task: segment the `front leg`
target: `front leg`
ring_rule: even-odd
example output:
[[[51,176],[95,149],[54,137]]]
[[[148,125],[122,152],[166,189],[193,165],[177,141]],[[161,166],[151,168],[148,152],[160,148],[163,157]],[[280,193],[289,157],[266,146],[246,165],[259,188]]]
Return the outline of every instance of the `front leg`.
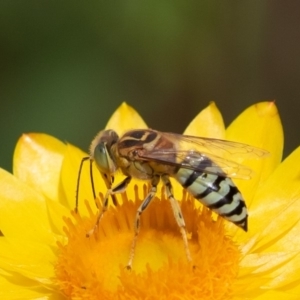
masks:
[[[131,180],[131,177],[128,176],[121,182],[116,186],[114,188],[108,189],[105,196],[102,204],[102,208],[98,215],[97,220],[94,227],[92,229],[87,232],[86,236],[89,237],[93,234],[98,227],[99,224],[104,214],[107,210],[108,207],[109,197],[110,196],[120,193],[124,192],[126,189]]]

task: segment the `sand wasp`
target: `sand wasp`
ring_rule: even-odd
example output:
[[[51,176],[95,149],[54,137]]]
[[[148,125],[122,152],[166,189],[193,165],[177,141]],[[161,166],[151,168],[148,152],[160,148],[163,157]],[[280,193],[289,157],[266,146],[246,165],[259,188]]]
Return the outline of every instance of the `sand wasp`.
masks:
[[[177,181],[190,193],[203,204],[227,220],[247,231],[247,220],[248,216],[246,204],[240,192],[231,178],[250,178],[251,170],[233,161],[235,155],[247,155],[259,158],[265,156],[268,152],[245,144],[217,139],[199,137],[161,132],[149,129],[127,131],[120,138],[114,130],[105,130],[100,132],[91,143],[90,150],[90,156],[83,158],[80,166],[77,184],[76,211],[78,207],[78,194],[82,164],[88,159],[96,164],[108,189],[104,199],[102,208],[99,213],[96,225],[88,234],[92,234],[97,227],[104,213],[107,209],[110,195],[116,205],[115,194],[125,191],[132,178],[150,181],[151,189],[137,211],[135,221],[135,233],[127,266],[130,270],[133,261],[135,245],[139,231],[141,214],[147,207],[156,194],[158,184],[161,180],[165,186],[166,194],[171,203],[172,209],[183,238],[187,259],[191,261],[184,221],[179,204],[174,197],[170,177],[172,177]],[[125,176],[125,179],[113,187],[114,175],[119,168]]]

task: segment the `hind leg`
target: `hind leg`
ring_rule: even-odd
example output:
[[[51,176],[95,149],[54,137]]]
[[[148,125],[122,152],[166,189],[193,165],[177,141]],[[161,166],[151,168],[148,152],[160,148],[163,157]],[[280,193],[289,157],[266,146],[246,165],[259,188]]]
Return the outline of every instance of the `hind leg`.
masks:
[[[187,236],[185,228],[185,222],[178,201],[174,198],[173,194],[173,190],[169,177],[170,176],[164,175],[161,177],[166,189],[166,193],[171,205],[175,219],[180,229],[180,230],[184,244],[187,259],[190,263],[192,261],[190,251],[189,249]]]

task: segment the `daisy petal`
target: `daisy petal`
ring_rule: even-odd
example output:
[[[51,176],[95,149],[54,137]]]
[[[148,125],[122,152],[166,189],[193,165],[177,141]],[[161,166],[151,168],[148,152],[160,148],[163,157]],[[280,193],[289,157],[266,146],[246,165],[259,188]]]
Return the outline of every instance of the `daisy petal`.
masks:
[[[160,186],[150,206],[149,188],[146,181],[133,179],[123,194],[117,195],[118,205],[105,208],[105,215],[99,214],[103,205],[103,195],[107,189],[93,158],[72,145],[66,145],[46,135],[34,134],[24,135],[17,144],[14,160],[14,176],[0,169],[0,299],[44,299],[50,300],[77,299],[159,299],[171,299],[258,300],[276,299],[298,300],[300,292],[300,173],[299,169],[300,146],[280,165],[283,140],[282,128],[275,103],[262,102],[249,108],[238,117],[225,132],[222,116],[213,102],[197,116],[186,129],[185,134],[241,142],[270,152],[269,156],[259,149],[233,144],[231,150],[220,153],[222,157],[250,167],[254,171],[251,180],[235,181],[247,203],[249,210],[249,228],[247,233],[233,224],[215,216],[208,208],[197,207],[191,194],[173,181],[175,198],[179,200],[181,211]],[[112,116],[107,126],[121,135],[125,130],[148,127],[134,109],[123,103]],[[235,199],[237,189],[228,187],[218,178],[213,182],[227,197]],[[240,205],[234,208],[230,203],[224,215],[240,214]],[[114,187],[125,177],[118,171],[114,176]],[[91,178],[94,182],[97,205],[94,202]],[[217,206],[225,206],[222,196],[217,202]],[[190,182],[200,175],[193,171]],[[70,211],[78,205],[79,212]]]
[[[0,241],[0,264],[1,268],[11,272],[16,272],[21,275],[34,280],[41,283],[46,284],[51,284],[51,279],[54,275],[53,263],[55,260],[55,256],[53,252],[50,247],[44,243],[41,243],[32,241],[28,242],[29,241],[25,239],[3,238]]]
[[[1,285],[0,294],[0,299],[11,300],[20,300],[18,299],[27,300],[32,300],[37,299],[41,300],[43,299],[47,300],[52,293],[52,292],[45,288],[36,287],[36,282],[28,280],[26,281],[23,277],[20,282],[16,282],[16,275],[12,277],[8,275],[6,276],[0,276],[0,287]],[[59,297],[55,299],[64,299]]]
[[[198,136],[205,137],[223,139],[225,138],[225,129],[223,119],[221,114],[214,102],[210,102],[210,104],[197,115],[191,122],[186,129],[184,133],[186,135]]]
[[[296,253],[292,252],[287,253],[285,252],[275,252],[271,253],[253,253],[245,256],[241,261],[241,274],[243,273],[243,269],[247,270],[251,269],[253,273],[267,274],[271,272],[272,270],[277,269],[281,265],[283,265],[294,259],[296,257]]]
[[[47,243],[53,242],[50,226],[48,219],[46,207],[44,198],[22,182],[12,175],[4,170],[0,169],[0,180],[1,184],[0,195],[1,200],[0,203],[0,227],[3,234],[12,237],[21,238],[25,238],[29,240],[43,241]]]
[[[251,180],[240,180],[236,181],[239,188],[242,192],[250,208],[252,199],[258,186],[262,184],[279,164],[281,160],[283,147],[283,132],[281,123],[276,106],[273,102],[262,102],[248,108],[240,115],[236,118],[228,128],[226,132],[227,139],[243,143],[266,150],[270,153],[269,157],[257,160],[237,157],[236,162],[246,165],[249,165],[254,172]]]
[[[62,216],[69,217],[71,217],[71,212],[68,208],[57,201],[47,200],[46,201],[49,215],[50,223],[51,223],[53,232],[59,235],[60,236],[64,236],[65,232],[64,234],[63,228],[65,223],[64,222]]]
[[[275,171],[258,191],[258,192],[252,203],[251,210],[251,217],[249,221],[249,229],[250,234],[256,232],[260,233],[259,239],[256,244],[254,250],[261,251],[268,249],[268,251],[300,251],[300,240],[299,236],[300,224],[300,171],[297,165],[300,160],[300,147],[284,160],[284,161]]]
[[[269,290],[257,297],[253,298],[253,300],[268,300],[272,299],[277,300],[281,299],[288,300],[298,300],[299,298],[299,293],[298,295],[294,294],[294,295],[288,292],[286,292],[275,290]],[[242,299],[244,299],[243,297]]]
[[[261,288],[261,286],[265,286],[264,285],[267,281],[267,279],[259,275],[251,273],[244,277],[238,278],[236,284],[235,282],[234,290],[234,294],[232,298],[232,300],[242,300],[249,299],[254,300],[265,292]]]
[[[37,191],[41,191],[46,196],[51,199],[58,199],[58,185],[62,161],[65,149],[65,144],[51,136],[44,134],[38,134],[32,133],[30,134],[23,134],[19,140],[15,149],[14,155],[13,170],[14,175]]]
[[[107,124],[105,129],[111,129],[115,130],[118,134],[120,136],[126,131],[132,129],[144,129],[148,128],[148,127],[140,115],[130,106],[123,102],[119,108],[115,111],[109,120]]]
[[[300,282],[299,274],[300,266],[300,259],[299,250],[296,254],[295,252],[295,257],[286,263],[287,264],[280,265],[270,274],[269,275],[271,279],[270,280],[267,285],[268,288],[273,289],[283,289],[287,288],[288,290],[292,288],[297,288],[298,286],[298,291],[300,290],[299,286]]]

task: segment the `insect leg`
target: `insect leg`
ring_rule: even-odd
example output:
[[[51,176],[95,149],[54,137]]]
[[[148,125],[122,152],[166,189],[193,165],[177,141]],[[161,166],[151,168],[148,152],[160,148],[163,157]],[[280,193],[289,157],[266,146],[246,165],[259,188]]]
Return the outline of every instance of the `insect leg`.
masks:
[[[166,192],[167,196],[170,201],[174,215],[176,221],[180,229],[181,234],[183,239],[187,259],[190,263],[192,261],[188,244],[187,234],[186,233],[185,226],[185,222],[178,201],[174,198],[173,193],[173,189],[169,178],[166,174],[161,177],[166,188]]]
[[[100,222],[104,214],[107,210],[108,207],[109,197],[110,196],[120,193],[124,192],[126,189],[131,180],[131,177],[127,176],[122,182],[121,181],[118,185],[111,189],[108,189],[104,198],[101,211],[99,212],[95,226],[85,235],[88,237],[90,237],[95,231],[97,229]]]
[[[101,172],[100,173],[105,184],[107,188],[107,189],[111,189],[111,187],[114,181],[114,176],[110,175],[111,181],[109,181],[106,174]],[[114,194],[111,194],[111,196],[113,203],[115,206],[118,205],[117,199],[116,198]],[[95,193],[94,195],[94,199],[96,199]],[[97,202],[96,204],[96,205],[98,209]]]
[[[150,191],[139,207],[137,211],[134,226],[134,230],[135,230],[130,252],[129,260],[127,264],[127,269],[131,269],[132,264],[134,256],[137,238],[139,233],[140,227],[140,218],[142,213],[148,206],[151,201],[154,197],[157,191],[157,186],[159,182],[161,176],[155,175],[152,179],[151,183],[151,187]]]

